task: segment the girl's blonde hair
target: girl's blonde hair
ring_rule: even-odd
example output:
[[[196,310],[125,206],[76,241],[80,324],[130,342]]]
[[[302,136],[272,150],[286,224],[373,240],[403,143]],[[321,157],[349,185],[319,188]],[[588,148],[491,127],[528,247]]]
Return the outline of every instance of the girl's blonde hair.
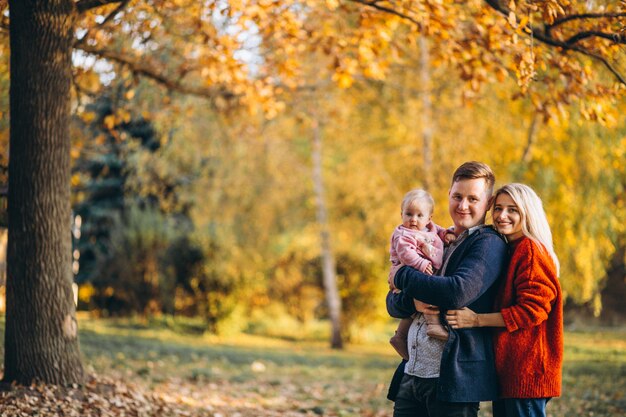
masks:
[[[431,209],[431,215],[434,209],[434,201],[431,195],[426,191],[422,189],[415,189],[410,191],[404,196],[401,207],[401,212],[403,213],[405,209],[415,201],[425,201],[429,204]]]
[[[517,183],[510,183],[498,189],[495,194],[492,205],[492,213],[496,200],[499,195],[504,193],[508,194],[516,205],[520,213],[522,230],[523,234],[539,244],[542,249],[546,250],[553,260],[556,267],[557,275],[559,277],[560,264],[558,259],[554,250],[551,230],[540,198],[533,189],[523,184]]]

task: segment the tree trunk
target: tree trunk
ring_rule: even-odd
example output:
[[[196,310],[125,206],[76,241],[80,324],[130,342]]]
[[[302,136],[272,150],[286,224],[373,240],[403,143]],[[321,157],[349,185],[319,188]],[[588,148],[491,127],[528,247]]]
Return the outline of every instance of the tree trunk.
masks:
[[[602,308],[600,317],[603,324],[616,325],[622,324],[626,318],[626,306],[624,302],[626,298],[626,267],[625,263],[626,257],[626,247],[623,242],[617,247],[607,271],[607,277],[605,286],[601,292]]]
[[[343,344],[341,330],[341,301],[338,290],[336,275],[336,264],[330,241],[330,236],[324,186],[322,174],[321,152],[322,146],[322,141],[320,128],[318,120],[313,120],[313,148],[312,152],[313,168],[313,179],[317,205],[317,219],[320,229],[323,281],[325,292],[331,323],[331,347],[335,349],[343,349]]]
[[[430,58],[427,40],[425,36],[420,36],[420,72],[422,96],[422,126],[423,148],[423,167],[422,171],[424,186],[427,191],[432,192],[433,182],[432,149],[433,127],[432,115],[433,113],[432,107],[432,103],[430,90],[431,86],[430,63]]]
[[[530,162],[532,151],[533,146],[535,142],[537,134],[537,130],[540,114],[537,110],[535,110],[531,123],[528,130],[527,137],[527,143],[523,152],[522,161],[526,166]]]
[[[10,150],[8,208],[9,229],[7,255],[7,303],[5,341],[4,381],[28,384],[35,380],[57,384],[80,383],[83,377],[72,291],[70,183],[70,148],[69,125],[72,39],[74,34],[75,8],[73,0],[12,0],[10,4],[10,45],[11,49],[10,72]]]

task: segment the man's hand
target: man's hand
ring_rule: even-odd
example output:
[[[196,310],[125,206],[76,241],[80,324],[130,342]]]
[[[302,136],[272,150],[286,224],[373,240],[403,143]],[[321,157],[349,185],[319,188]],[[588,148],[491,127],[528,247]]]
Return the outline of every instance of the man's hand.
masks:
[[[449,310],[446,315],[446,319],[448,323],[452,328],[456,329],[465,328],[480,327],[479,315],[470,309],[466,307],[459,310]]]

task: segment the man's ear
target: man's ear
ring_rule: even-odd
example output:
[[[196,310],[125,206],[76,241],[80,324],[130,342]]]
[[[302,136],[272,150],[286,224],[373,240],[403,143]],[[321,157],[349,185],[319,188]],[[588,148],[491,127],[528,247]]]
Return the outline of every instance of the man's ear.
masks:
[[[491,208],[495,197],[494,195],[491,195],[488,200],[488,208],[487,210],[488,212]]]

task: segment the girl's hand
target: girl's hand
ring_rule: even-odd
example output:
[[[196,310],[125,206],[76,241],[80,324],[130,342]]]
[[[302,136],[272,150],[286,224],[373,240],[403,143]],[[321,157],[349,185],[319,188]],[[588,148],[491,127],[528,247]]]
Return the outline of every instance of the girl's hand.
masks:
[[[457,237],[456,236],[453,232],[447,232],[444,238],[444,243],[447,245],[451,244],[452,242],[456,241]]]
[[[479,324],[478,314],[466,307],[459,310],[449,310],[446,314],[446,319],[448,323],[452,328],[456,329],[465,328],[480,327]]]
[[[430,275],[432,275],[434,271],[431,263],[430,262],[424,270],[424,273]]]
[[[424,254],[428,257],[432,259],[435,255],[436,253],[436,249],[433,245],[429,244],[423,244],[420,249],[421,249]]]

